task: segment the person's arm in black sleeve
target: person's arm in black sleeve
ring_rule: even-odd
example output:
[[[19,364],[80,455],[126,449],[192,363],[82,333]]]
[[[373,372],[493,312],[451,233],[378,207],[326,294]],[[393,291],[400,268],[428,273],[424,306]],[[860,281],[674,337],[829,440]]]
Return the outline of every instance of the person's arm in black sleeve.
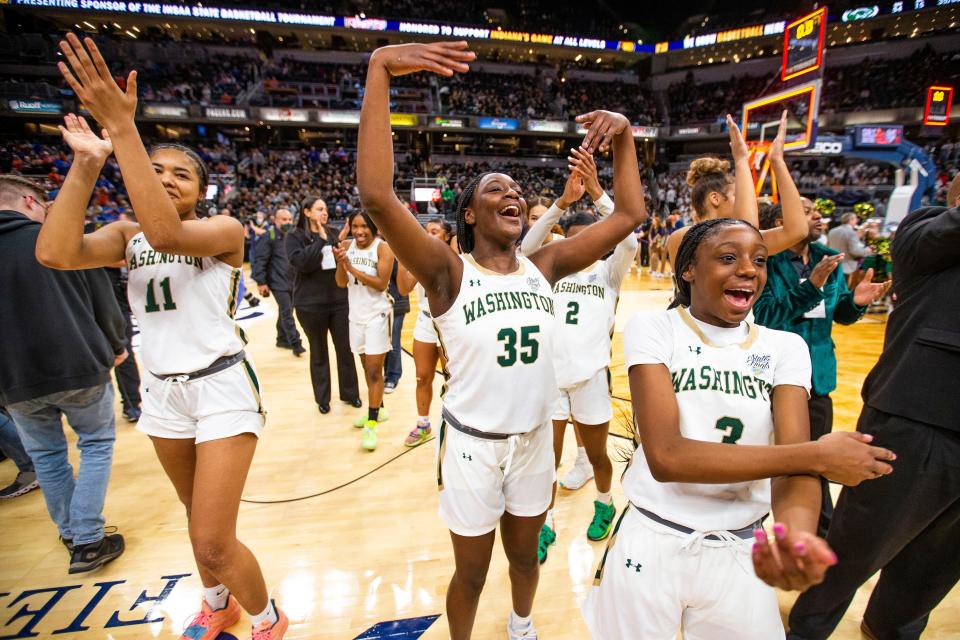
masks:
[[[306,274],[321,269],[323,256],[322,251],[323,247],[327,245],[327,241],[318,235],[312,243],[306,243],[303,236],[299,233],[289,233],[285,239],[285,246],[290,263],[298,272]]]
[[[270,230],[258,242],[255,250],[253,263],[251,266],[251,276],[259,286],[268,285],[268,267],[273,251],[273,238],[270,237]]]
[[[892,245],[894,270],[899,270],[901,265],[916,270],[920,273],[935,273],[960,264],[960,208],[955,207],[950,209],[943,209],[939,214],[926,216],[916,222],[911,221],[909,215],[901,224]]]
[[[115,355],[120,355],[126,349],[126,320],[117,301],[113,287],[108,276],[103,269],[90,269],[82,272],[88,284],[92,308],[97,324],[109,343]]]

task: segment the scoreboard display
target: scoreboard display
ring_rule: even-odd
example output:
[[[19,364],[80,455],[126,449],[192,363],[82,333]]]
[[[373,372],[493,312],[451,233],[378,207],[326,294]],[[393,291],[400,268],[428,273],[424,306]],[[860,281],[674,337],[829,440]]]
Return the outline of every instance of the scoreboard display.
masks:
[[[826,6],[821,8],[788,24],[784,32],[783,59],[781,73],[781,81],[786,81],[817,70],[822,66],[826,24],[827,20]]]
[[[953,87],[943,86],[931,86],[928,90],[924,115],[924,125],[941,126],[946,126],[949,120],[953,94]]]
[[[856,131],[855,142],[858,147],[897,147],[903,140],[903,125],[867,125],[865,126],[857,126]]]

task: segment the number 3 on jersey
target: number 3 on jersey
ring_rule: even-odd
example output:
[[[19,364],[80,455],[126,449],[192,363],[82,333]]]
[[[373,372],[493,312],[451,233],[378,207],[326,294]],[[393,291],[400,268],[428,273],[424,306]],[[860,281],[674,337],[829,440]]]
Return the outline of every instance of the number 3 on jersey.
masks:
[[[169,276],[160,281],[159,286],[163,295],[163,304],[162,309],[167,311],[176,309],[176,305],[173,300],[170,285],[170,280]],[[146,289],[145,312],[150,313],[161,311],[161,307],[157,304],[154,286],[154,279],[149,279]]]
[[[725,416],[717,420],[715,428],[723,431],[727,434],[722,438],[722,443],[735,444],[742,436],[744,425],[740,419]]]
[[[539,325],[520,327],[520,339],[519,360],[525,364],[531,364],[537,360],[539,353],[539,342],[534,337],[540,330]],[[502,328],[497,335],[498,341],[504,343],[504,353],[497,357],[497,363],[503,367],[509,367],[515,365],[518,357],[517,340],[517,331],[512,328]]]

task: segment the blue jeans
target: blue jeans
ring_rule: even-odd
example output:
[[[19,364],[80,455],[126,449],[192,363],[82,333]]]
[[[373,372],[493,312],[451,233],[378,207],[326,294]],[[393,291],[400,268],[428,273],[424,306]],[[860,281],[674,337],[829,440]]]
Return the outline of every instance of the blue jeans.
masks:
[[[23,447],[20,437],[17,432],[14,422],[2,412],[0,412],[0,451],[14,462],[20,472],[30,472],[34,471],[34,466],[29,456]]]
[[[100,541],[104,535],[102,514],[111,468],[115,436],[114,391],[111,382],[83,389],[60,392],[13,404],[7,407],[15,422],[25,449],[33,460],[49,513],[63,538],[79,545]],[[76,481],[67,455],[67,443],[62,423],[63,415],[78,436],[78,446],[81,456]]]
[[[389,383],[398,384],[402,374],[402,363],[401,334],[404,318],[406,313],[399,314],[395,313],[393,318],[392,337],[392,349],[387,355],[385,361],[385,383]]]

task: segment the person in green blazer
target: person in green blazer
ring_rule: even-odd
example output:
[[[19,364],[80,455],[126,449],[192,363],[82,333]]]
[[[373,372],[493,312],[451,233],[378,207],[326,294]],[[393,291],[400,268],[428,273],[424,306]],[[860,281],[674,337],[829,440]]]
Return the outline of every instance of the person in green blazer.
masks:
[[[836,388],[837,366],[834,344],[831,336],[833,322],[849,325],[859,320],[871,303],[885,295],[890,283],[872,283],[871,269],[853,292],[849,291],[842,271],[837,269],[844,255],[818,242],[823,231],[820,214],[809,199],[802,198],[809,227],[808,237],[785,251],[768,257],[766,285],[754,306],[755,323],[774,329],[792,332],[801,336],[808,345],[812,363],[812,381],[809,408],[812,441],[832,431],[833,407],[830,393]],[[827,483],[824,478],[821,514],[817,533],[825,537],[833,509]],[[773,205],[760,213],[760,229],[769,229],[782,225],[782,214],[779,205]]]

